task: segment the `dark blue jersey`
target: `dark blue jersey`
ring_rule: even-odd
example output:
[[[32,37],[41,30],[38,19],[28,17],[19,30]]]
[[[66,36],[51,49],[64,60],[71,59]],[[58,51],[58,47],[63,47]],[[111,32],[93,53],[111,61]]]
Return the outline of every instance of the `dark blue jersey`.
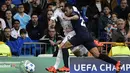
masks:
[[[77,15],[79,16],[79,19],[75,20],[71,20],[71,21],[73,28],[73,29],[76,33],[76,35],[72,37],[69,41],[74,47],[82,44],[83,45],[89,50],[90,50],[95,47],[96,47],[93,41],[93,38],[91,34],[89,33],[87,28],[82,17],[81,17],[79,13],[75,12],[74,13],[73,11],[72,16]]]
[[[83,19],[80,15],[79,13],[75,12],[74,13],[73,11],[72,16],[74,15],[78,15],[79,17],[79,19],[77,20],[71,20],[71,21],[73,28],[73,29],[76,33],[77,34],[86,34],[84,33],[89,31],[88,30]]]

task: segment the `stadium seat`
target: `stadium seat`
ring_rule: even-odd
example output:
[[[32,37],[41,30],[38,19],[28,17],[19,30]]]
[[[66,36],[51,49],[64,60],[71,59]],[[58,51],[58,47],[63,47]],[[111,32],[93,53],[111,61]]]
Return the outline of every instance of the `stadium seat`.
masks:
[[[116,46],[112,47],[108,55],[111,56],[130,56],[130,51],[128,47],[126,46]]]
[[[0,42],[0,50],[1,48],[0,52],[0,56],[6,56],[11,57],[12,55],[10,49],[4,42]]]

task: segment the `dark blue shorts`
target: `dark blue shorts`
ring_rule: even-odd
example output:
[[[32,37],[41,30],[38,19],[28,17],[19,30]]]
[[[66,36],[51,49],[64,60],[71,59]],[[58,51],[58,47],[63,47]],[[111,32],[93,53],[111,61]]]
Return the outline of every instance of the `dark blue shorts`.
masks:
[[[77,34],[70,39],[69,41],[73,46],[74,47],[78,46],[79,45],[83,45],[89,50],[90,50],[95,47],[96,47],[96,46],[92,37],[91,34],[87,33],[89,34],[83,34],[77,35]]]

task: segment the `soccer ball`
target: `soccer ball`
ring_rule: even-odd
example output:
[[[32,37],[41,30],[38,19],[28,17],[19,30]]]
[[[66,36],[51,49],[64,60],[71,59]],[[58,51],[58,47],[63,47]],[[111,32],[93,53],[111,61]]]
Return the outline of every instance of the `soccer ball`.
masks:
[[[25,62],[24,60],[24,65],[27,72],[31,73],[35,71],[35,65],[28,60],[26,60]]]
[[[27,72],[34,72],[35,70],[35,65],[32,63],[28,63],[25,67]]]

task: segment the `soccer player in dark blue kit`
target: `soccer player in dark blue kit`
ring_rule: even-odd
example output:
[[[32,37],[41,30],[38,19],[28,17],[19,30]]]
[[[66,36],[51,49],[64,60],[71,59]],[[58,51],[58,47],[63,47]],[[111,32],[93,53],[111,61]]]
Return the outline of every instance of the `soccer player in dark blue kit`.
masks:
[[[73,28],[73,29],[76,33],[76,35],[74,36],[68,41],[64,44],[57,45],[60,47],[58,48],[65,48],[74,47],[82,44],[83,45],[85,46],[94,57],[102,60],[109,63],[114,64],[116,68],[116,72],[119,72],[121,68],[120,69],[121,65],[120,61],[117,61],[111,58],[104,54],[100,54],[97,48],[91,35],[88,31],[88,30],[85,25],[84,22],[84,21],[80,15],[79,13],[73,11],[72,5],[66,4],[65,9],[65,15],[67,16],[64,16],[65,21],[66,20],[70,20],[72,24]]]

